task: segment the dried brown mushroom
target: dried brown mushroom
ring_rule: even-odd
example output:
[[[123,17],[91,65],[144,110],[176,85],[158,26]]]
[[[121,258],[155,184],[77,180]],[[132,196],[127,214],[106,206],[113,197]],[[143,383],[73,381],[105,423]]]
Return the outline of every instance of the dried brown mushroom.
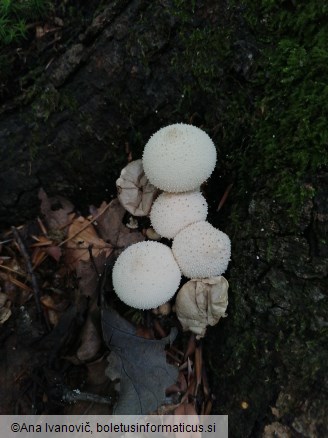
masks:
[[[145,216],[149,214],[153,201],[158,191],[148,180],[144,173],[142,161],[141,159],[130,162],[122,171],[119,178],[117,179],[116,184],[118,192],[118,198],[123,207],[134,216]]]
[[[184,331],[189,330],[196,334],[196,338],[201,338],[205,336],[207,324],[213,326],[218,323],[219,319],[226,316],[225,312],[228,304],[228,289],[229,285],[227,280],[221,276],[202,279],[193,279],[187,282],[179,291],[176,298],[175,309],[179,320],[182,326]]]

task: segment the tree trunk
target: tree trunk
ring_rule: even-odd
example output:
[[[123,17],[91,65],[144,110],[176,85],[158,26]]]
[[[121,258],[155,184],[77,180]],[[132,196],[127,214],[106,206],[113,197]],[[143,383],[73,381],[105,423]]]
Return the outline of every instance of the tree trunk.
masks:
[[[139,157],[143,145],[155,128],[174,119],[173,110],[176,105],[178,84],[172,72],[168,71],[170,55],[171,33],[174,27],[174,20],[161,4],[149,6],[149,2],[140,0],[131,1],[117,0],[96,17],[86,31],[69,44],[66,51],[52,61],[21,96],[3,106],[0,124],[0,175],[1,180],[0,223],[7,225],[22,222],[38,213],[38,188],[42,186],[49,193],[63,194],[78,201],[83,199],[83,204],[100,202],[114,192],[114,182],[127,158],[127,144],[134,158]]]

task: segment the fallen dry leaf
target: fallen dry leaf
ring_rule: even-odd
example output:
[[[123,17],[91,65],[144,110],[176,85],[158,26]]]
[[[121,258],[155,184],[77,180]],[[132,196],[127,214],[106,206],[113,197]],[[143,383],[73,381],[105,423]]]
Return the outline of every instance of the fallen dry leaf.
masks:
[[[99,279],[98,273],[101,274],[103,273],[106,261],[106,256],[105,252],[101,252],[100,254],[93,259],[94,265],[89,259],[88,261],[80,260],[77,265],[76,270],[77,276],[79,280],[79,291],[81,295],[92,298],[96,296]]]
[[[134,230],[130,230],[123,225],[123,227],[121,228],[117,243],[117,248],[121,250],[122,251],[131,245],[145,240],[145,238],[141,232]]]
[[[19,282],[11,273],[9,274],[0,272],[0,278],[2,281],[2,287],[3,291],[7,296],[8,300],[20,306],[26,303],[30,299],[32,291],[28,286],[24,283]],[[19,272],[16,273],[19,274]],[[7,271],[10,272],[12,271]]]
[[[166,389],[166,394],[168,395],[176,393],[184,393],[187,389],[187,384],[186,379],[182,371],[179,371],[178,377],[177,379],[177,383],[172,385]]]
[[[109,242],[113,245],[116,245],[119,233],[122,226],[122,221],[125,214],[125,210],[117,199],[115,199],[110,202],[109,206],[101,216],[97,220],[97,229],[99,233],[100,237]],[[103,202],[98,209],[92,207],[92,216],[95,217],[103,210],[105,209],[108,204],[105,202]]]
[[[12,313],[11,310],[5,307],[4,307],[0,309],[0,325],[4,324],[10,317]]]
[[[99,238],[93,225],[86,219],[82,217],[77,217],[69,227],[68,232],[68,238],[66,243],[65,260],[67,265],[72,269],[76,268],[80,260],[84,260],[86,261],[90,259],[90,250],[93,257],[97,257],[101,252],[105,252],[106,258],[112,251],[112,246],[104,241],[103,239]],[[86,227],[88,221],[90,224]]]
[[[37,236],[31,235],[31,236],[35,241],[36,239],[36,243],[32,244],[31,247],[31,248],[38,247],[42,247],[51,245],[53,243],[52,240],[51,240],[46,237],[41,235],[42,236]]]
[[[81,346],[79,348],[76,353],[79,360],[83,362],[88,362],[96,358],[97,355],[101,348],[102,342],[100,335],[93,321],[91,316],[89,315],[83,327],[82,332]]]
[[[32,292],[32,289],[24,283],[23,283],[14,277],[13,278],[10,274],[8,277],[8,281],[15,285],[19,288],[28,293]]]
[[[48,197],[45,191],[41,188],[39,192],[38,196],[41,201],[41,207],[40,205],[41,212],[44,216],[50,230],[53,231],[63,230],[71,221],[74,216],[74,205],[69,201],[62,196]]]
[[[66,310],[69,305],[69,301],[67,299],[60,297],[60,299],[59,300],[55,300],[52,296],[45,294],[40,297],[40,301],[42,305],[48,309],[54,310],[54,311],[58,312],[62,312]]]
[[[59,316],[58,312],[55,311],[51,309],[49,309],[47,313],[48,315],[48,319],[49,321],[52,326],[57,326],[59,322],[60,317]]]
[[[151,340],[136,336],[136,328],[112,309],[103,309],[102,314],[103,338],[111,350],[111,359],[115,365],[109,364],[108,375],[120,375],[120,390],[119,399],[114,410],[114,414],[146,414],[156,411],[163,402],[165,398],[165,389],[177,381],[178,373],[178,369],[166,362],[165,345],[171,343],[174,339],[176,335],[176,331],[172,330],[169,336],[160,340]]]
[[[135,243],[142,242],[145,238],[140,231],[128,229],[122,222],[123,218],[125,214],[125,210],[117,199],[113,199],[108,208],[97,220],[97,229],[100,235],[105,241],[109,242],[114,246],[122,250]],[[93,209],[92,214],[94,217],[108,205],[104,201],[98,209]]]
[[[60,247],[56,246],[47,246],[49,247],[43,248],[43,250],[44,252],[51,257],[58,263],[62,255],[62,250]]]
[[[35,248],[34,248],[31,259],[33,266],[33,270],[35,270],[46,258],[46,253],[39,247]]]
[[[54,260],[58,262],[59,261],[62,254],[62,250],[59,246],[55,245],[53,240],[50,239],[43,235],[37,236],[32,235],[31,237],[35,240],[36,240],[36,243],[32,244],[30,248],[39,248],[46,254],[53,258]],[[34,256],[35,259],[35,253],[39,253],[38,251],[34,250],[34,252],[32,256],[32,261]]]
[[[7,294],[0,292],[0,308],[3,307],[8,299],[8,298]]]
[[[117,380],[121,378],[122,364],[120,357],[116,352],[112,351],[111,351],[107,357],[107,360],[109,364],[106,369],[106,375],[109,379],[113,381]],[[120,385],[118,385],[117,390],[119,386]]]

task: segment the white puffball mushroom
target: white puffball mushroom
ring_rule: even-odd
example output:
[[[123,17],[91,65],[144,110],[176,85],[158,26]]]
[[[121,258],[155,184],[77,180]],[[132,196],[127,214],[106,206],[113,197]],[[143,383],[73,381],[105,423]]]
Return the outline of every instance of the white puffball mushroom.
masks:
[[[181,192],[195,190],[205,181],[209,178],[215,167],[217,155],[215,146],[208,134],[196,126],[179,123],[181,124],[173,124],[160,129],[150,138],[144,149],[143,156],[143,167],[146,175],[150,183],[164,191],[171,192]]]
[[[231,245],[229,237],[221,231],[215,228],[209,223],[205,221],[201,221],[193,224],[180,231],[174,239],[172,247],[173,254],[184,276],[191,278],[203,278],[221,275],[227,269],[231,254]]]
[[[129,306],[140,309],[148,309],[155,308],[165,303],[172,298],[179,286],[181,278],[181,273],[170,248],[165,245],[158,242],[150,241],[144,241],[132,245],[123,251],[117,259],[113,268],[112,277],[114,290],[120,299]]]
[[[150,220],[155,231],[163,237],[171,239],[175,237],[181,230],[195,222],[206,220],[208,208],[206,200],[199,191],[192,191],[194,192],[172,193],[163,192],[154,202],[150,213]]]

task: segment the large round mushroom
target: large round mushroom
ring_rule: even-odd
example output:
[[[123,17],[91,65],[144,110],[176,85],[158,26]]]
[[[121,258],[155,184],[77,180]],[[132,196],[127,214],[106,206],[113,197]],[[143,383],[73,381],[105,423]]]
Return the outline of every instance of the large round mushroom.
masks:
[[[205,221],[201,221],[193,224],[180,231],[174,239],[172,247],[173,254],[184,276],[191,278],[206,278],[221,275],[227,269],[231,253],[231,245],[229,237],[221,231],[215,228],[209,223]]]
[[[163,237],[171,239],[175,237],[177,233],[189,225],[196,222],[205,220],[207,216],[207,203],[203,195],[198,191],[191,191],[193,192],[175,193],[171,193],[163,192],[155,201],[152,206],[150,214],[150,220],[155,231]]]
[[[215,167],[217,154],[215,146],[208,134],[202,130],[194,126],[180,123],[167,126],[162,128],[153,135],[145,146],[143,154],[143,165],[146,176],[153,185],[164,191],[171,192],[180,192],[196,190],[202,183],[208,179]]]
[[[129,306],[140,309],[149,309],[157,307],[171,299],[177,290],[179,286],[181,278],[181,273],[170,248],[163,244],[151,241],[144,241],[132,245],[123,251],[117,259],[113,268],[112,277],[114,290],[120,299]]]

